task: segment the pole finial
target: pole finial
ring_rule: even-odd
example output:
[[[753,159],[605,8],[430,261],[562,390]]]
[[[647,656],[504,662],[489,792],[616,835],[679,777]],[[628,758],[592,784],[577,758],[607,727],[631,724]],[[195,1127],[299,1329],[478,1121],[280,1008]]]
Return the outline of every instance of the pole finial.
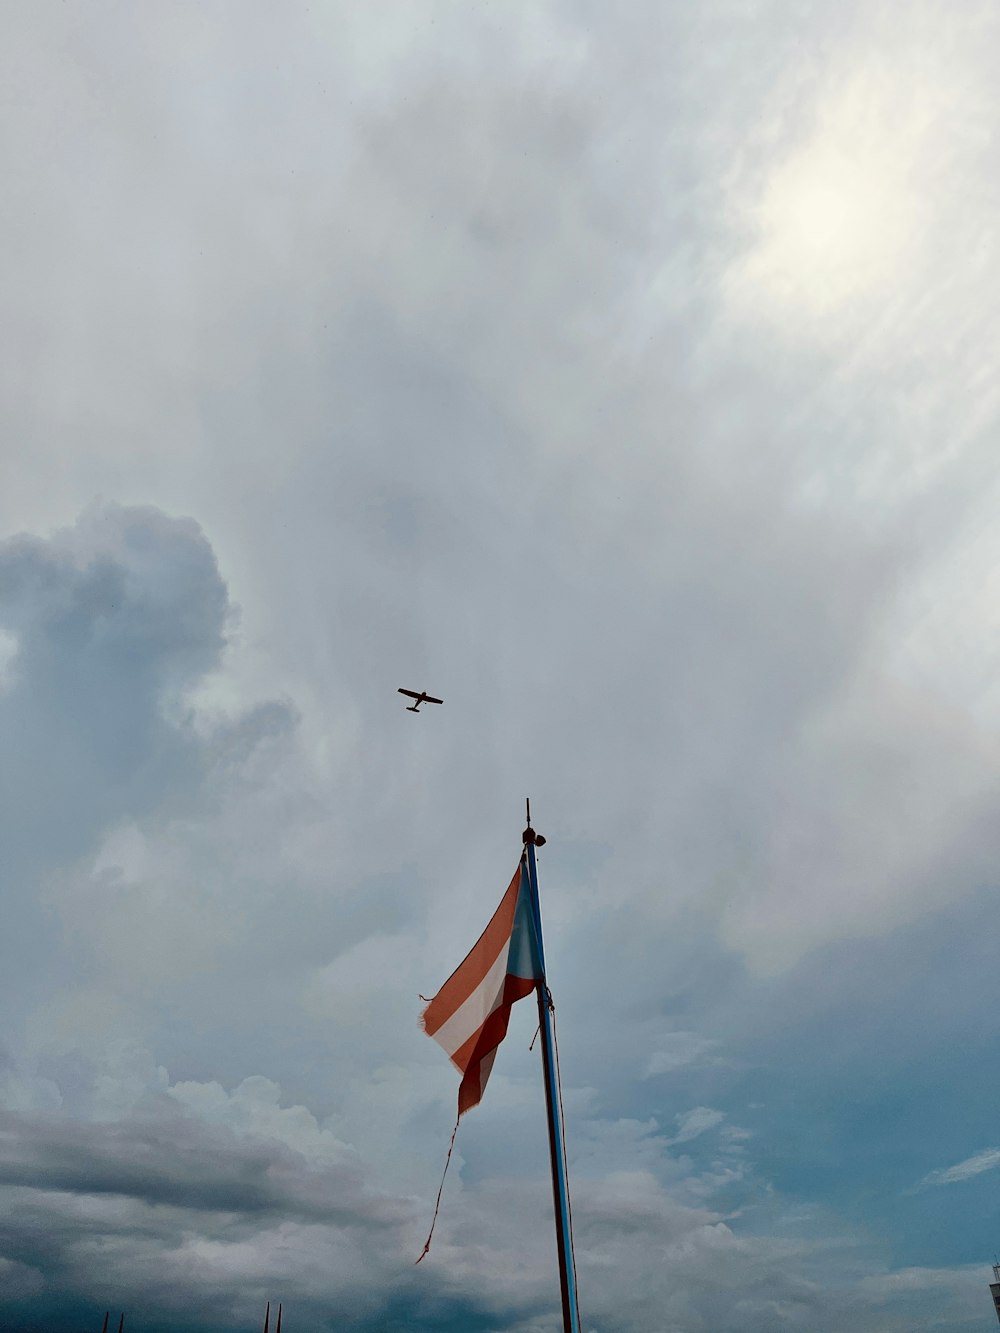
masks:
[[[546,840],[543,836],[536,833],[531,824],[530,803],[530,798],[526,798],[526,817],[527,825],[522,835],[522,841],[524,845],[531,844],[540,847],[545,845]]]

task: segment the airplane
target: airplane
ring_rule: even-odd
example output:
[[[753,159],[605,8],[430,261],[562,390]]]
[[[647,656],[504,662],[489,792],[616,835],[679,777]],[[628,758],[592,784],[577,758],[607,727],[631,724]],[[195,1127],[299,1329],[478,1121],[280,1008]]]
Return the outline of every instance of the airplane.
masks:
[[[416,692],[399,687],[398,692],[417,701],[412,705],[407,707],[407,711],[418,712],[421,704],[425,703],[442,704],[443,700],[430,696],[425,692]]]

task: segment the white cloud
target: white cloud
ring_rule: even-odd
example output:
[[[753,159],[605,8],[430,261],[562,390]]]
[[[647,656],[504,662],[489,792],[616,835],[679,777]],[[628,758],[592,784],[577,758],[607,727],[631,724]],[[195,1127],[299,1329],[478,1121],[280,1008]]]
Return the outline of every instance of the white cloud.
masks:
[[[978,1153],[950,1167],[937,1169],[929,1173],[920,1184],[924,1185],[946,1185],[965,1181],[987,1171],[1000,1167],[1000,1149],[992,1148]]]
[[[688,1068],[722,1063],[725,1058],[718,1053],[721,1044],[717,1039],[709,1038],[695,1032],[680,1030],[666,1034],[659,1039],[658,1049],[650,1056],[643,1074],[643,1078],[650,1078]]]
[[[688,1142],[722,1123],[725,1118],[725,1112],[712,1108],[699,1106],[676,1116],[677,1132],[669,1142],[676,1144]]]
[[[287,1144],[317,1164],[341,1162],[350,1154],[348,1148],[327,1129],[321,1127],[313,1114],[303,1105],[281,1106],[281,1087],[272,1080],[256,1075],[245,1079],[229,1093],[216,1082],[181,1081],[168,1086],[168,1095],[208,1124],[227,1126],[239,1134],[263,1137]]]

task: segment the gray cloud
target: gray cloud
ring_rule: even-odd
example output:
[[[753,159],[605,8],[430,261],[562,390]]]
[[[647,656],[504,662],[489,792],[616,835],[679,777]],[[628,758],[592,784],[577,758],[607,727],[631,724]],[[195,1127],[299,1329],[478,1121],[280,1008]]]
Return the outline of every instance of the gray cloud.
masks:
[[[228,609],[226,592],[210,547],[194,522],[170,519],[156,510],[105,505],[91,507],[75,526],[46,540],[24,536],[7,539],[0,549],[0,620],[14,645],[0,702],[0,735],[5,755],[0,823],[9,886],[7,903],[16,920],[21,947],[4,974],[5,1008],[11,1020],[52,983],[53,947],[58,935],[39,901],[42,878],[95,849],[101,837],[120,820],[182,810],[198,800],[204,750],[185,719],[184,693],[221,660]]]
[[[515,1031],[450,1177],[439,1268],[396,1278],[422,1240],[419,1202],[433,1197],[454,1083],[415,1025],[416,997],[461,958],[511,873],[524,794],[550,841],[542,859],[549,959],[563,1037],[586,1286],[596,1328],[888,1329],[912,1324],[911,1282],[881,1271],[884,1250],[935,1273],[935,1318],[964,1333],[971,1234],[911,1212],[868,1241],[887,1160],[907,1182],[990,1141],[975,1112],[913,1080],[969,1045],[954,968],[989,988],[968,914],[997,865],[997,701],[988,635],[995,495],[995,320],[989,293],[997,174],[992,7],[766,4],[438,10],[247,4],[79,14],[45,0],[4,18],[0,57],[15,111],[5,149],[2,530],[0,557],[0,832],[17,948],[5,962],[4,1102],[18,1118],[9,1197],[35,1240],[3,1260],[22,1326],[78,1322],[97,1245],[151,1329],[197,1312],[206,1330],[239,1324],[273,1276],[298,1293],[297,1326],[547,1328],[554,1304],[535,1066]],[[712,1107],[754,1136],[690,1135],[679,1158],[662,1132],[691,1107]],[[445,695],[433,719],[392,713],[394,690],[409,683]],[[941,1136],[893,1121],[887,1067],[900,1105],[935,1108]],[[335,1220],[321,1211],[342,1151],[356,1167]],[[358,1178],[391,1203],[376,1246],[370,1239]],[[213,1205],[228,1193],[242,1219],[224,1236]],[[940,923],[941,940],[907,959],[915,929]],[[969,1062],[995,1067],[987,1018]],[[976,1070],[949,1066],[941,1087],[966,1087]],[[900,1038],[878,1060],[879,1028]]]
[[[158,1114],[138,1115],[124,1121],[90,1125],[32,1118],[30,1123],[10,1116],[4,1118],[0,1180],[5,1185],[83,1195],[119,1195],[153,1206],[161,1204],[272,1220],[279,1216],[297,1220],[362,1223],[367,1210],[373,1225],[397,1220],[391,1209],[374,1203],[363,1206],[357,1167],[346,1152],[342,1167],[310,1175],[303,1160],[289,1149],[270,1141],[235,1140],[232,1134],[202,1129],[197,1137],[191,1122],[161,1106]]]
[[[45,849],[52,860],[81,853],[113,818],[147,810],[196,779],[197,748],[166,710],[179,705],[185,690],[220,661],[227,608],[226,592],[209,545],[194,523],[170,519],[153,509],[129,509],[111,505],[94,507],[72,528],[47,541],[29,537],[9,538],[0,551],[0,619],[17,646],[7,666],[8,684],[0,701],[0,725],[9,762],[3,803],[7,847]],[[54,809],[64,812],[55,830],[49,830]]]
[[[24,1278],[24,1309],[16,1288],[8,1294],[16,1321],[104,1299],[146,1308],[156,1328],[188,1309],[197,1327],[239,1325],[269,1283],[296,1284],[304,1315],[322,1263],[324,1297],[357,1314],[373,1298],[359,1293],[381,1271],[388,1301],[405,1273],[398,1259],[400,1226],[409,1220],[411,1206],[370,1192],[357,1159],[345,1148],[318,1161],[316,1137],[305,1153],[270,1135],[241,1132],[184,1112],[172,1098],[147,1096],[142,1105],[121,1119],[89,1124],[54,1116],[26,1118],[5,1114],[0,1140],[5,1219],[0,1234],[2,1252],[26,1274],[45,1274],[45,1287]],[[246,1259],[258,1255],[246,1291]]]

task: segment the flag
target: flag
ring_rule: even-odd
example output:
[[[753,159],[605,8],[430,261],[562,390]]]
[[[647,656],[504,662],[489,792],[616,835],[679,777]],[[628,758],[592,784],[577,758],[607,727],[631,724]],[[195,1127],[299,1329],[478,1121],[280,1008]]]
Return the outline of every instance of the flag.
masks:
[[[494,916],[468,955],[428,1004],[422,1015],[423,1029],[441,1045],[462,1074],[458,1100],[459,1116],[480,1102],[495,1058],[496,1050],[506,1034],[512,1004],[531,993],[542,976],[526,863],[523,858]]]

